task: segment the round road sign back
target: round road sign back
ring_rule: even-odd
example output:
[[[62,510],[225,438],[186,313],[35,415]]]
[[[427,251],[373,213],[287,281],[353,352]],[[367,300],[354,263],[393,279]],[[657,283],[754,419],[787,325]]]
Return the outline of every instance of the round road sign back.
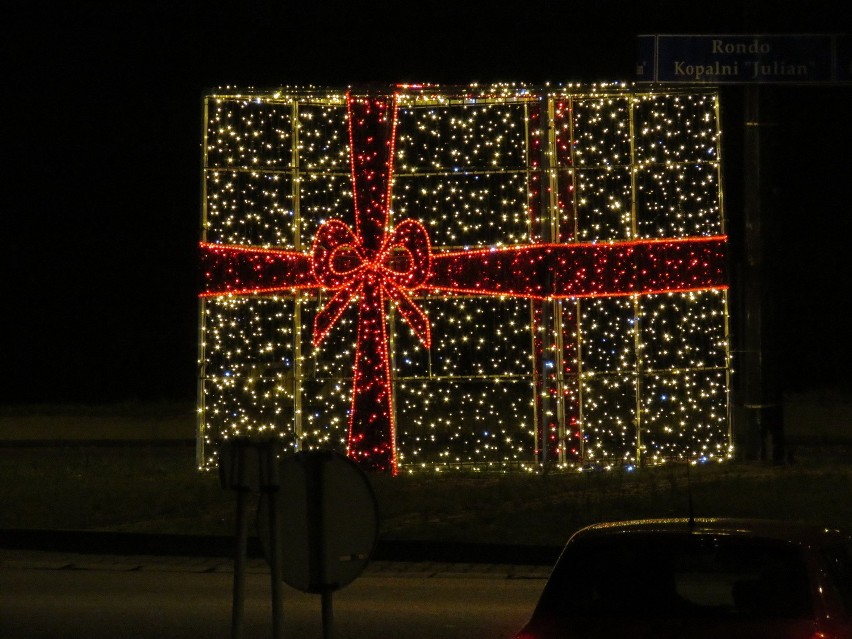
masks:
[[[350,583],[364,570],[375,546],[378,532],[378,510],[374,494],[365,474],[356,464],[343,455],[330,451],[305,451],[283,458],[280,463],[280,514],[282,579],[289,585],[304,592],[321,593],[336,590]],[[270,557],[269,495],[265,494],[259,503],[258,526],[266,557]]]

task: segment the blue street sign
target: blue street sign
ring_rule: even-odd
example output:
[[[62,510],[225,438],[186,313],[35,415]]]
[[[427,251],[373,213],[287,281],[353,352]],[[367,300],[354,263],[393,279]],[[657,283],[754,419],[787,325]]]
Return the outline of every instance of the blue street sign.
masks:
[[[845,35],[804,35],[638,35],[637,82],[732,84],[828,84],[852,82],[852,37]]]

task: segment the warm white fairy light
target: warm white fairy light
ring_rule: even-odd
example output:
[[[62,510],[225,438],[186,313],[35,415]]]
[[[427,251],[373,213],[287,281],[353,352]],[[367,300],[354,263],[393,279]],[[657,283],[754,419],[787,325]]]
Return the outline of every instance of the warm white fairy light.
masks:
[[[729,386],[726,291],[710,291],[539,302],[519,298],[421,293],[416,298],[432,324],[432,344],[427,350],[397,315],[389,314],[399,468],[536,468],[542,458],[541,431],[555,437],[547,459],[565,466],[636,464],[673,458],[726,458],[730,453],[727,400]],[[541,230],[549,225],[562,243],[723,235],[719,177],[717,96],[712,93],[639,93],[617,86],[536,89],[502,85],[454,90],[405,88],[401,89],[390,223],[413,217],[425,225],[435,251],[523,245],[548,240]],[[342,92],[284,90],[277,93],[238,94],[226,90],[206,98],[204,238],[207,242],[301,250],[309,247],[321,224],[332,217],[353,223],[346,99]],[[330,294],[294,293],[290,295],[206,298],[202,304],[203,335],[201,388],[204,464],[213,463],[217,438],[274,434],[293,447],[345,447],[355,345],[356,308],[348,308],[321,349],[310,346],[312,320]],[[543,326],[536,318],[543,304],[557,304]],[[551,173],[542,173],[542,153],[551,153]],[[544,348],[536,358],[534,344],[545,337]],[[537,392],[536,375],[549,378]],[[562,408],[553,398],[554,391],[564,395]]]

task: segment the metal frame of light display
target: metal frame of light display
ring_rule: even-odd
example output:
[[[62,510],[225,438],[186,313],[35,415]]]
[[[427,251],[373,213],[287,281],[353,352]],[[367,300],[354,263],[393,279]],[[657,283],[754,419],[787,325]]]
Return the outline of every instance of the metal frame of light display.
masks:
[[[706,88],[652,91],[620,85],[537,87],[500,85],[463,87],[401,86],[385,91],[287,89],[271,92],[221,90],[204,97],[202,265],[198,455],[201,468],[216,464],[217,442],[227,438],[276,439],[295,450],[323,447],[344,450],[365,468],[394,472],[421,469],[517,469],[607,467],[678,460],[725,459],[732,454],[729,411],[730,378],[718,94]]]

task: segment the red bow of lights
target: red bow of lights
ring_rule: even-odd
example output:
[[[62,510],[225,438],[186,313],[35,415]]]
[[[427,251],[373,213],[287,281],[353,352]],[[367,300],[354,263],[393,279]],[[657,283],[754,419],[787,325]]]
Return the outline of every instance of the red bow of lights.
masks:
[[[349,304],[357,301],[358,317],[352,401],[349,419],[348,455],[366,469],[396,472],[395,430],[385,309],[390,299],[426,347],[431,343],[429,320],[411,297],[419,291],[453,294],[523,297],[529,299],[558,299],[677,292],[726,288],[724,236],[595,243],[555,244],[536,243],[530,245],[432,253],[428,233],[421,223],[411,218],[388,230],[397,107],[395,96],[351,97],[347,100],[355,217],[355,230],[339,220],[328,220],[319,227],[311,253],[205,243],[200,244],[205,287],[202,296],[253,295],[305,289],[335,292],[315,318],[313,342],[318,347]]]
[[[370,259],[360,241],[350,227],[338,220],[326,221],[318,230],[312,253],[313,272],[321,287],[338,292],[316,316],[313,341],[315,347],[319,345],[352,299],[364,300],[375,296],[368,289],[376,289],[381,297],[393,300],[397,308],[427,348],[431,344],[430,325],[425,314],[411,299],[407,292],[421,287],[430,273],[430,245],[427,231],[419,222],[409,219],[397,226],[392,233],[386,233],[381,249]],[[368,307],[360,312],[371,312]]]

